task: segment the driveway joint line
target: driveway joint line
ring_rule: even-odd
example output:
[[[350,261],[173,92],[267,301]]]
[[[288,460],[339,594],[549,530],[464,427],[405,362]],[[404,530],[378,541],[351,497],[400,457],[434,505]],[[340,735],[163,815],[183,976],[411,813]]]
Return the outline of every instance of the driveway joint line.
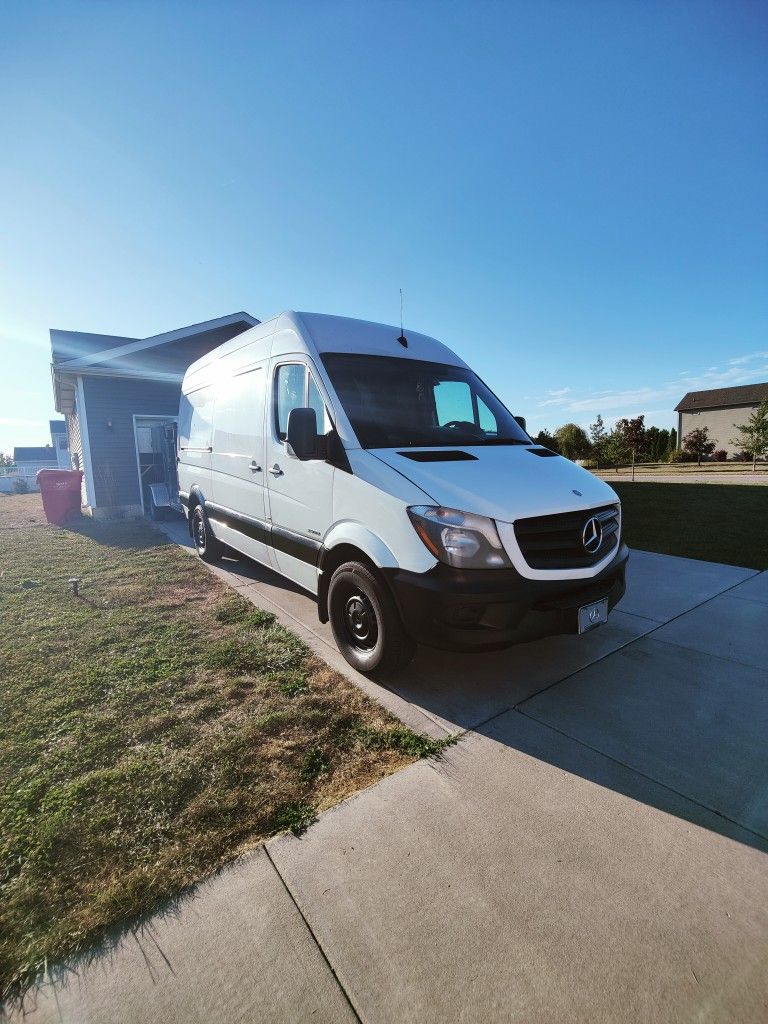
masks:
[[[511,710],[517,710],[527,702],[574,677],[615,654],[638,642],[652,637],[656,631],[674,622],[693,611],[700,608],[721,596],[725,595],[747,581],[742,580],[709,597],[663,622],[650,619],[645,620],[656,623],[653,628],[638,636],[634,637],[586,665],[576,669],[532,694],[527,696],[513,706]],[[734,659],[720,658],[722,660],[753,667],[747,663],[739,662]],[[682,648],[688,650],[697,650],[694,648]],[[657,642],[670,642],[657,639]],[[633,611],[624,613],[634,615]],[[759,571],[755,571],[755,575],[759,575]],[[637,616],[645,619],[645,616]],[[617,605],[617,610],[621,610]]]
[[[302,920],[325,963],[332,975],[350,1010],[358,1024],[363,1024],[363,1020],[354,1005],[329,958],[319,941],[313,929],[295,897],[282,875],[273,859],[266,843],[263,847],[268,860],[275,872],[292,903]]]
[[[737,665],[750,669],[759,671],[760,667],[750,662],[746,662],[734,657],[728,657],[721,654],[716,654],[709,651],[703,651],[698,648],[685,645],[670,639],[658,638],[654,637],[654,642],[663,644],[677,648],[676,649],[704,655],[708,658],[711,658],[726,664]]]
[[[763,840],[768,841],[767,835],[730,817],[716,808],[712,807],[664,782],[658,780],[639,769],[595,747],[583,740],[573,736],[544,720],[540,719],[516,706],[513,710],[532,721],[591,751],[601,757],[670,792],[692,804],[715,815],[742,830]]]

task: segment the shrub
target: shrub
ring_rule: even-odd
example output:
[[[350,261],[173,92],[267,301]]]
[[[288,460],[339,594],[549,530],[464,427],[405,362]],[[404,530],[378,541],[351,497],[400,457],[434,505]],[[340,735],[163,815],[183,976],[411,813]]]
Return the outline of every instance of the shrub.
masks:
[[[28,493],[29,489],[28,485],[25,479],[21,477],[14,478],[13,489],[16,494],[24,494]]]
[[[669,452],[667,461],[672,464],[687,463],[695,461],[695,457],[680,449],[676,449]]]
[[[713,453],[712,458],[713,461],[721,462],[725,462],[727,458],[727,451],[720,449],[722,450],[717,450]]]

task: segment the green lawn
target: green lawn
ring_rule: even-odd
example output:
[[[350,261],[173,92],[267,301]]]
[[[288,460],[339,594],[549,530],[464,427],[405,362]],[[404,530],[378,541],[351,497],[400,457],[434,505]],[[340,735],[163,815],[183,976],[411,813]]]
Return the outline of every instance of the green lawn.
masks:
[[[318,811],[420,756],[437,754],[442,744],[410,732],[317,658],[292,634],[229,590],[196,561],[144,523],[96,524],[84,519],[70,530],[44,525],[38,495],[0,498],[0,985],[5,996],[19,995],[45,965],[84,951],[110,929],[123,927],[152,911],[242,851],[280,830],[307,826]],[[81,596],[75,599],[66,581],[73,575],[82,577]]]
[[[768,569],[768,487],[745,485],[694,484],[637,482],[633,483],[609,482],[622,500],[625,541],[633,548],[748,567],[763,570]]]

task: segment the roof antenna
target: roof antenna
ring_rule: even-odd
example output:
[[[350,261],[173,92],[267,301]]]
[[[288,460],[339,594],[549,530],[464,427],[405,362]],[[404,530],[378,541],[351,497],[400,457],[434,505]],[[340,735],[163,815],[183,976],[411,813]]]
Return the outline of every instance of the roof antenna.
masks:
[[[404,334],[403,323],[403,292],[401,287],[400,290],[400,319],[401,333],[397,340],[404,347],[408,347],[408,341]]]

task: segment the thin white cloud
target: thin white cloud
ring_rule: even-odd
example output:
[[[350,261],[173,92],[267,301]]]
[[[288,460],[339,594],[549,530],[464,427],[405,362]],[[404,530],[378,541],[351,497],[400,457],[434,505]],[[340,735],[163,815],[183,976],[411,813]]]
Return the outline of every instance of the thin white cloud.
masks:
[[[764,359],[768,359],[768,351],[760,351],[728,360],[730,366],[738,366],[743,365],[755,360]]]
[[[577,396],[568,388],[546,392],[544,399],[538,403],[539,408],[557,407],[561,414],[602,414],[606,422],[627,416],[636,416],[645,412],[647,423],[653,415],[671,416],[675,405],[681,400],[685,391],[705,390],[750,383],[762,379],[768,379],[768,353],[759,352],[731,359],[725,367],[713,366],[696,374],[685,370],[675,380],[668,380],[655,387],[645,387],[599,391]],[[767,360],[763,365],[753,365],[761,360]]]
[[[550,390],[547,393],[547,398],[543,401],[539,403],[539,407],[565,404],[569,400],[567,397],[572,389],[569,387],[565,387],[560,389]]]

